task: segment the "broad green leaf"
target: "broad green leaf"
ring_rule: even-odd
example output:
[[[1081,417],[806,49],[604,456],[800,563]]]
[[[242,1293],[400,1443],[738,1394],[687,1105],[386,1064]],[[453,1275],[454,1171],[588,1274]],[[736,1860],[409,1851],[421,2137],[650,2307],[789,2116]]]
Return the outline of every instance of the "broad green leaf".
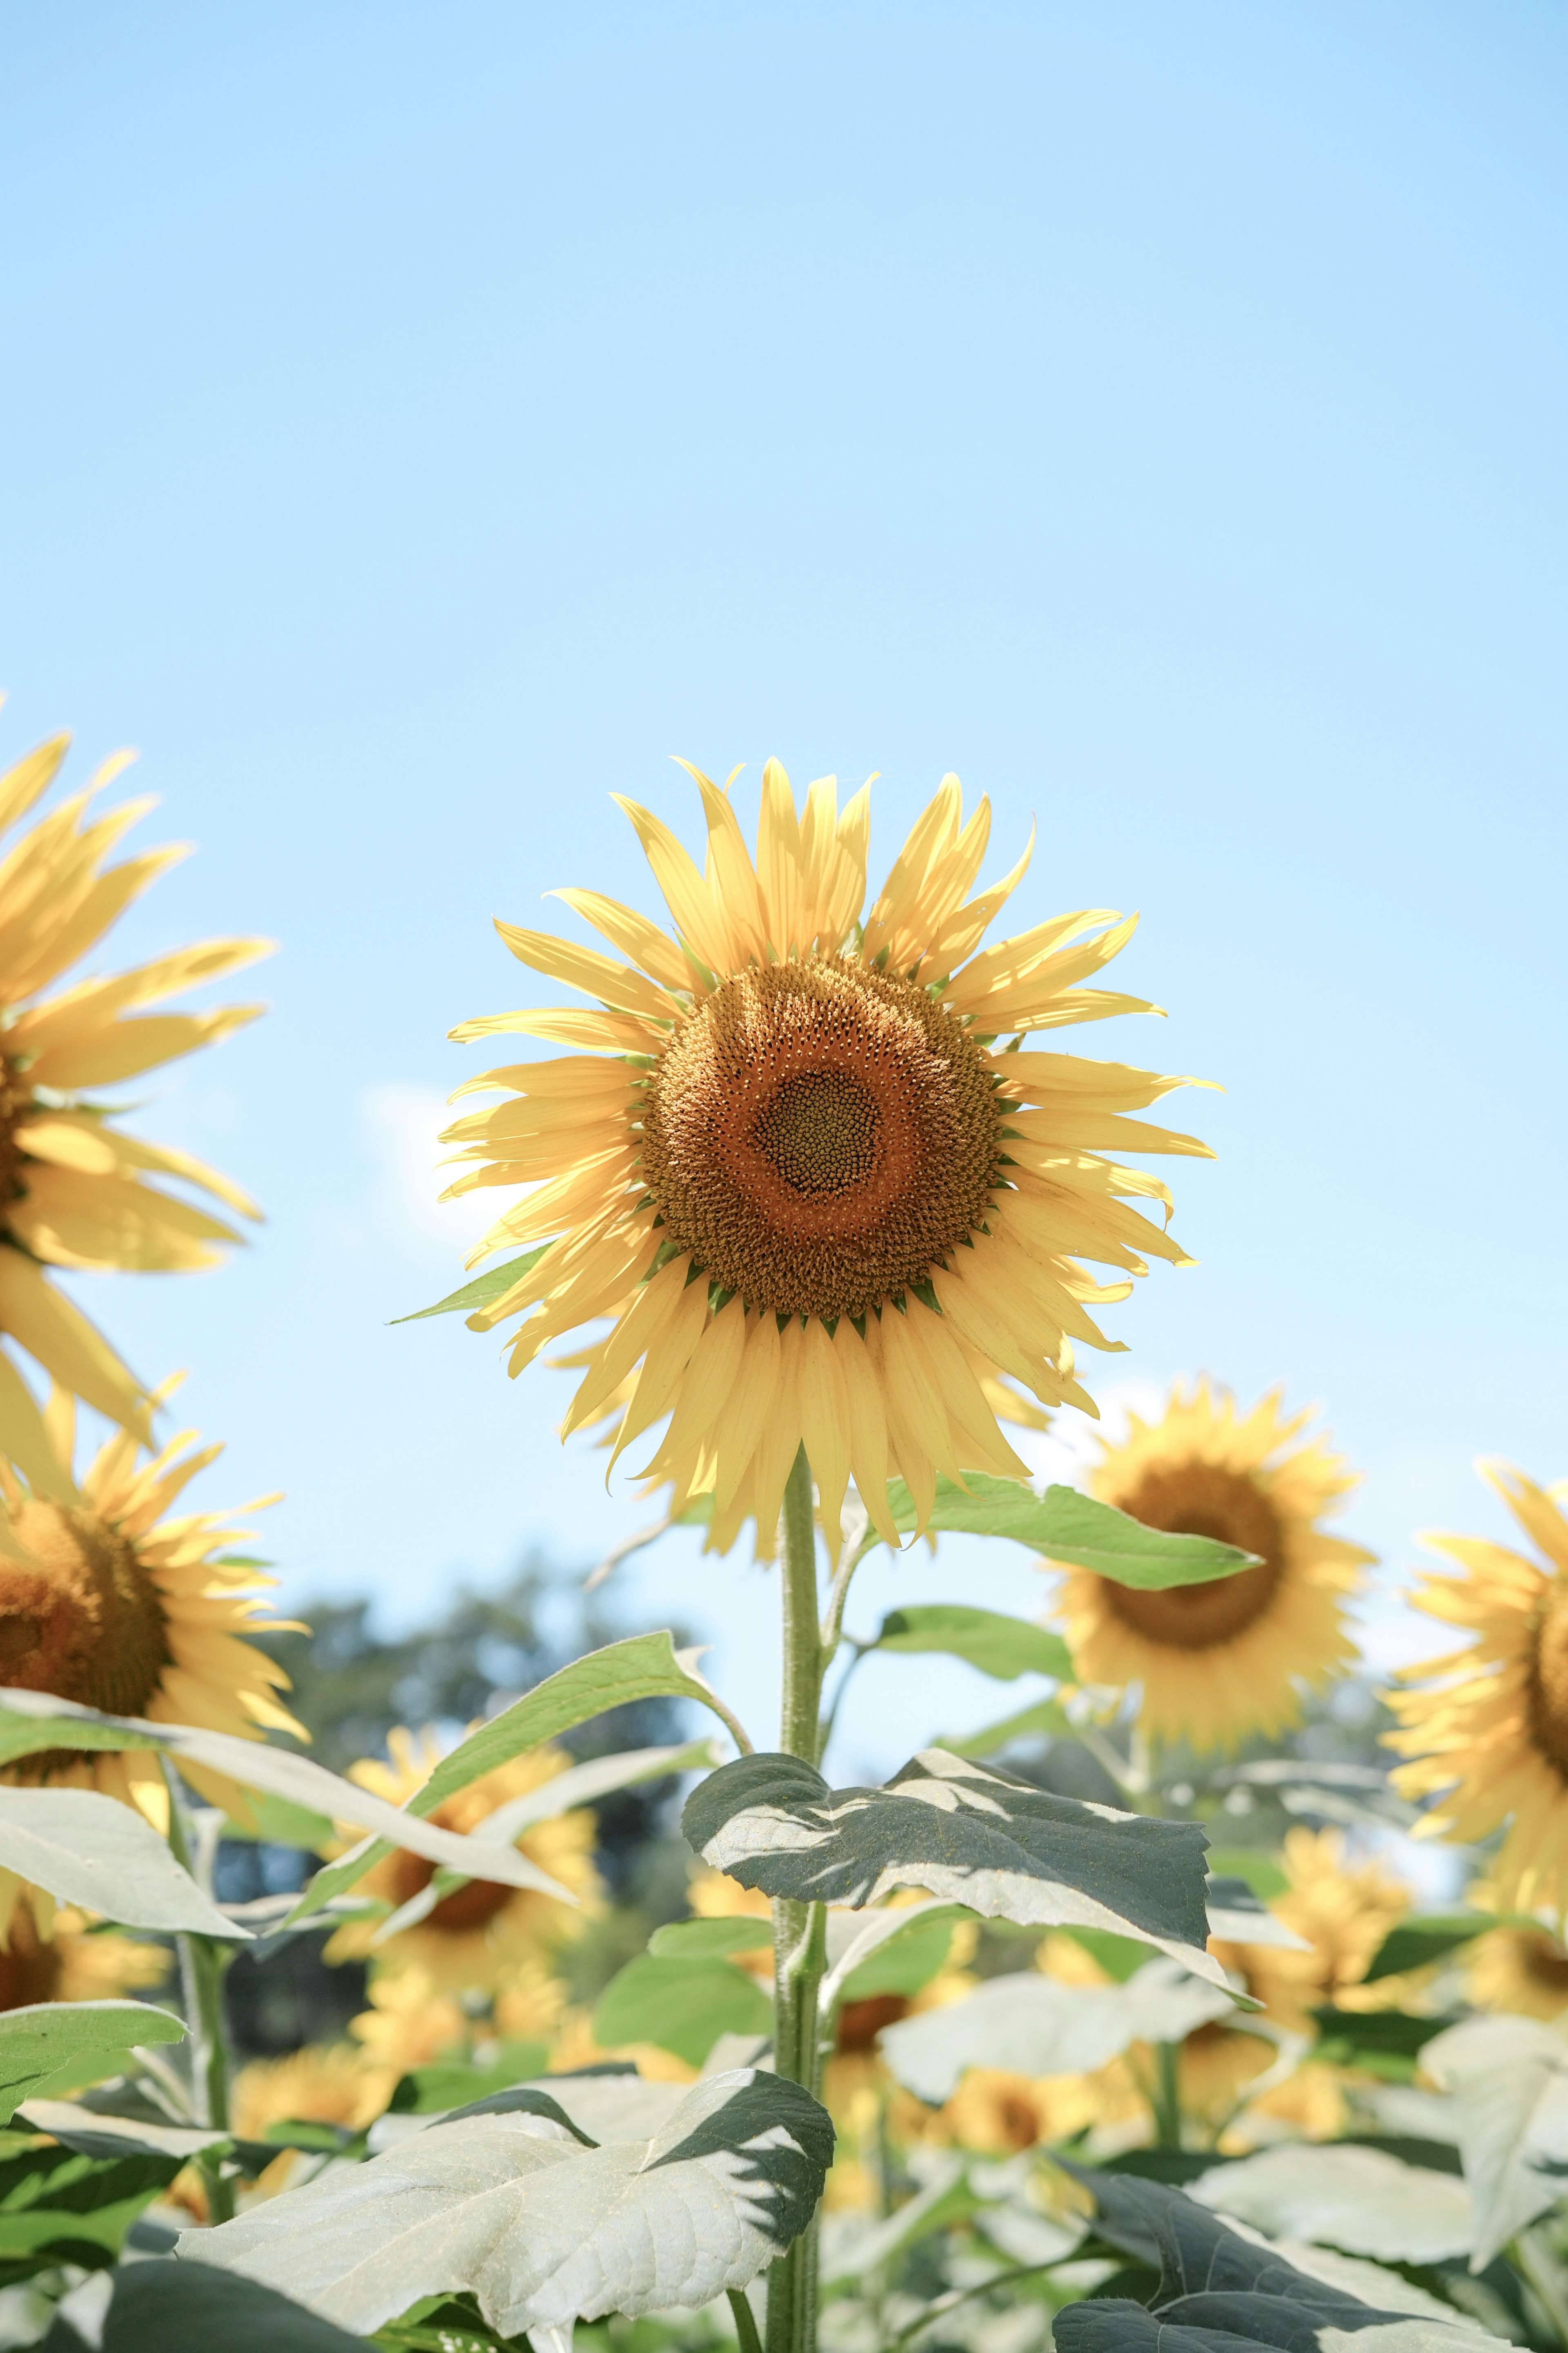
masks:
[[[998,1769],[933,1749],[920,1753],[887,1787],[833,1791],[818,1773],[797,1758],[775,1754],[743,1757],[718,1769],[689,1799],[681,1822],[686,1838],[710,1865],[767,1894],[861,1907],[900,1887],[917,1887],[980,1914],[1028,1925],[1099,1926],[1155,1946],[1211,1983],[1225,1984],[1223,1969],[1205,1949],[1204,1832],[1196,1823],[1142,1818],[1047,1792]]]
[[[1454,2022],[1452,2017],[1426,2015],[1393,2010],[1362,2011],[1321,2005],[1312,2011],[1321,2039],[1312,2055],[1337,2063],[1358,2066],[1407,2080],[1426,2045]]]
[[[0,1736],[31,1726],[27,1747],[154,1748],[275,1795],[342,1823],[386,1835],[385,1853],[397,1845],[471,1875],[542,1892],[572,1904],[577,1899],[514,1849],[483,1843],[426,1821],[292,1752],[258,1741],[196,1727],[117,1716],[45,1694],[11,1687],[0,1692]],[[13,1744],[11,1754],[26,1753]]]
[[[437,1303],[389,1321],[394,1325],[454,1312],[469,1313],[491,1304],[531,1271],[552,1244],[546,1242],[521,1254],[517,1258],[487,1270]]]
[[[841,1909],[830,1912],[826,1925],[829,1967],[821,1985],[820,2000],[825,2013],[833,2011],[847,1998],[864,1998],[875,1991],[915,1990],[897,1984],[879,1985],[870,1981],[883,1959],[897,1969],[896,1950],[912,1938],[919,1947],[929,1936],[940,1933],[950,1944],[952,1923],[975,1919],[976,1915],[963,1905],[933,1899],[916,1904],[868,1909],[858,1919]]]
[[[773,2002],[752,1977],[722,1957],[661,1957],[650,1952],[637,1957],[618,1972],[603,1993],[594,2014],[594,2035],[601,2049],[649,2042],[700,2068],[721,2032],[764,2034],[773,2025]]]
[[[1507,1924],[1539,1927],[1540,1923],[1517,1916],[1463,1911],[1456,1914],[1416,1915],[1403,1920],[1386,1935],[1365,1972],[1363,1982],[1370,1982],[1436,1962],[1489,1930]]]
[[[963,1757],[983,1758],[996,1755],[1017,1742],[1036,1738],[1073,1738],[1077,1731],[1059,1700],[1047,1699],[963,1736],[945,1736],[936,1744]]]
[[[18,2103],[44,2091],[68,2066],[94,2052],[119,2052],[134,2046],[148,2046],[180,2040],[187,2032],[184,2022],[169,2011],[150,2004],[119,1999],[86,2002],[33,2005],[0,2012],[0,2126],[7,2122]]]
[[[225,1939],[248,1940],[249,1932],[225,1916],[173,1855],[167,1843],[137,1811],[95,1791],[65,1788],[6,1788],[0,1809],[0,1865],[66,1901],[127,1926],[169,1932],[188,1931]]]
[[[1260,1850],[1245,1848],[1211,1848],[1207,1858],[1208,1869],[1212,1876],[1238,1878],[1244,1881],[1261,1903],[1268,1904],[1288,1892],[1290,1883],[1287,1873],[1274,1856]]]
[[[708,1707],[731,1727],[731,1720],[691,1663],[694,1653],[677,1653],[670,1632],[660,1630],[613,1643],[562,1669],[486,1723],[446,1756],[403,1810],[408,1817],[422,1818],[485,1773],[596,1716],[634,1701],[658,1696],[683,1697]],[[394,1850],[395,1840],[379,1836],[315,1875],[285,1926],[307,1918],[352,1885]],[[503,1879],[506,1873],[489,1867],[469,1875]]]
[[[897,2081],[932,2106],[946,2102],[969,2067],[998,2069],[1034,2077],[1087,2073],[1115,2059],[1135,2041],[1176,2042],[1197,2027],[1233,2012],[1229,1994],[1194,1978],[1173,1960],[1152,1960],[1123,1986],[1069,1986],[1029,1969],[992,1978],[964,2000],[915,2014],[882,2030],[881,2055]]]
[[[1095,2195],[1097,2234],[1161,2275],[1151,2306],[1111,2295],[1071,2305],[1052,2316],[1056,2353],[1257,2353],[1257,2348],[1279,2348],[1279,2353],[1476,2353],[1489,2341],[1456,2312],[1451,2327],[1431,2317],[1426,2299],[1412,2317],[1407,2301],[1373,2306],[1345,2287],[1288,2261],[1283,2251],[1239,2235],[1183,2191],[1128,2174],[1068,2167]]]
[[[47,2134],[68,2149],[88,2157],[113,2158],[140,2154],[175,2159],[182,2164],[205,2149],[228,2147],[232,2136],[226,2130],[172,2126],[105,2114],[74,2102],[46,2096],[32,2096],[16,2112],[32,2129]]]
[[[1161,1589],[1227,1577],[1257,1563],[1257,1556],[1205,1536],[1153,1530],[1105,1504],[1061,1485],[1050,1485],[1042,1496],[1023,1482],[990,1474],[969,1474],[968,1492],[939,1476],[929,1527],[934,1531],[960,1532],[1009,1538],[1058,1563],[1078,1566],[1140,1589]],[[918,1522],[917,1506],[902,1481],[889,1485],[889,1506],[899,1530],[912,1532]],[[862,1550],[880,1540],[868,1530]]]
[[[662,1925],[649,1938],[647,1952],[659,1958],[689,1960],[725,1957],[737,1952],[756,1950],[772,1946],[773,1931],[769,1918],[742,1915],[690,1919]]]
[[[1237,2219],[1270,2237],[1325,2242],[1348,2253],[1425,2265],[1468,2254],[1472,2239],[1471,2195],[1461,2179],[1408,2164],[1380,2150],[1352,2146],[1281,2145],[1215,2168],[1190,2186],[1187,2194],[1225,2217]]]
[[[76,2353],[76,2347],[95,2346],[109,2353],[367,2353],[367,2340],[323,2319],[274,2290],[212,2266],[163,2258],[121,2265],[111,2275],[111,2295],[98,2335],[100,2283],[89,2282],[79,2291],[89,2332],[62,2341],[58,2353]],[[68,2326],[73,2299],[67,2298],[61,2312]],[[61,2325],[58,2320],[48,2342],[52,2353]]]
[[[874,1647],[883,1651],[915,1653],[940,1652],[958,1657],[996,1680],[1013,1680],[1024,1672],[1037,1672],[1065,1683],[1075,1678],[1071,1655],[1060,1636],[1031,1622],[1001,1613],[953,1604],[934,1604],[899,1609],[886,1615]]]
[[[339,2325],[368,2333],[430,2294],[473,2292],[486,2324],[503,2337],[553,2331],[563,2344],[575,2319],[704,2305],[727,2289],[742,2289],[801,2232],[817,2204],[834,2145],[829,2116],[799,2085],[746,2068],[690,2084],[655,2137],[588,2147],[566,2126],[519,2110],[433,2124],[362,2166],[336,2169],[215,2230],[184,2233],[179,2246],[184,2259],[227,2267],[283,2289]]]
[[[1568,2161],[1568,2037],[1555,2025],[1521,2016],[1493,2015],[1469,2018],[1426,2042],[1421,2055],[1423,2071],[1456,2101],[1458,2138],[1475,2216],[1470,2269],[1481,2270],[1521,2227],[1559,2201],[1563,2183],[1541,2168]]]
[[[859,2001],[890,1994],[913,1996],[930,1984],[948,1963],[953,1935],[952,1922],[929,1916],[891,1937],[845,1976],[843,1992],[845,2002]]]
[[[258,1793],[250,1799],[251,1823],[247,1826],[231,1819],[225,1821],[223,1834],[226,1839],[290,1846],[309,1853],[318,1853],[337,1841],[333,1824],[326,1816],[275,1795]]]
[[[444,2114],[541,2075],[550,2058],[548,2043],[521,2040],[503,2048],[502,2055],[489,2066],[436,2062],[416,2068],[400,2079],[392,2105],[397,2112],[419,2115]]]

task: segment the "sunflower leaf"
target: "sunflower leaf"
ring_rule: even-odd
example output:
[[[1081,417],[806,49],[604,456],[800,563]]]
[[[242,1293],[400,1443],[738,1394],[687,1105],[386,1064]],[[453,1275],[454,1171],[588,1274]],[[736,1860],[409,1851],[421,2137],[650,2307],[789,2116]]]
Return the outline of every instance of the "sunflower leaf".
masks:
[[[83,2284],[98,2293],[83,2304],[84,2334],[70,2327],[72,2297],[66,2298],[47,2340],[51,2353],[73,2353],[92,2344],[106,2353],[142,2353],[154,2345],[160,2353],[210,2353],[218,2346],[226,2353],[368,2353],[368,2339],[345,2332],[277,2291],[213,2266],[160,2258],[122,2265],[113,2272],[108,2309],[100,2313],[97,2283]]]
[[[147,2046],[180,2040],[186,2032],[184,2022],[158,2006],[125,2000],[107,2000],[79,2003],[52,2003],[26,2006],[0,2013],[0,2125],[8,2121],[17,2104],[46,2089],[58,2077],[95,2052],[118,2053],[134,2046]]]
[[[408,1799],[404,1813],[421,1818],[484,1774],[575,1726],[620,1705],[647,1697],[668,1696],[695,1700],[731,1722],[704,1681],[694,1672],[686,1653],[677,1653],[670,1632],[661,1630],[617,1641],[571,1663],[486,1723],[441,1759],[426,1784]],[[315,1875],[284,1926],[293,1926],[353,1885],[393,1850],[395,1840],[377,1836]],[[555,1784],[545,1784],[537,1793],[542,1820],[552,1809],[545,1801]],[[499,1878],[504,1874],[493,1871],[471,1875]]]
[[[574,2320],[703,2305],[726,2289],[743,2287],[801,2233],[819,2200],[835,2138],[828,2115],[797,2084],[747,2068],[694,2083],[653,2137],[585,2147],[570,2129],[522,2110],[432,2125],[362,2166],[334,2170],[216,2229],[184,2233],[179,2249],[185,2259],[231,2269],[302,2298],[321,2316],[350,2329],[374,2330],[424,2295],[472,2291],[486,2324],[506,2337],[525,2330],[569,2332]]]
[[[1072,1738],[1077,1731],[1061,1703],[1052,1697],[963,1736],[942,1736],[935,1744],[960,1757],[981,1759],[998,1754],[1017,1741],[1035,1739]]]
[[[1543,2168],[1568,2160],[1568,2039],[1556,2026],[1519,2015],[1492,2015],[1468,2018],[1427,2042],[1421,2053],[1423,2071],[1456,2099],[1458,2147],[1476,2210],[1470,2271],[1481,2270],[1520,2229],[1557,2202],[1563,2184]]]
[[[1436,1962],[1484,1933],[1502,1926],[1514,1925],[1538,1929],[1541,1924],[1532,1919],[1476,1912],[1418,1915],[1403,1920],[1386,1935],[1363,1975],[1363,1982],[1370,1982]]]
[[[610,1980],[593,2015],[594,2035],[601,2049],[647,2042],[672,2052],[691,2066],[700,2067],[721,2033],[762,2034],[772,2031],[773,2001],[753,1978],[721,1956],[672,1957],[646,1953],[633,1958]]]
[[[1112,1930],[1153,1945],[1218,1986],[1226,1982],[1219,1964],[1205,1952],[1204,1832],[1198,1823],[1143,1818],[1047,1792],[1001,1770],[932,1749],[919,1753],[887,1787],[834,1791],[809,1765],[778,1753],[743,1757],[721,1767],[695,1789],[681,1817],[684,1835],[710,1865],[772,1896],[817,1900],[859,1908],[898,1887],[918,1887],[983,1915],[1040,1926],[1073,1924]]]
[[[1351,2254],[1426,2265],[1468,2253],[1472,2236],[1471,2193],[1460,2179],[1405,2162],[1382,2150],[1350,2146],[1280,2145],[1216,2168],[1189,2186],[1187,2194],[1211,2210],[1265,2232],[1269,2237],[1321,2242]]]
[[[188,1932],[247,1942],[250,1933],[220,1912],[141,1813],[95,1791],[68,1788],[7,1788],[0,1816],[0,1866],[68,1901],[122,1926],[153,1930]]]
[[[515,1849],[471,1839],[423,1820],[424,1808],[401,1809],[291,1751],[265,1743],[198,1727],[111,1715],[55,1696],[13,1687],[0,1692],[0,1736],[13,1755],[63,1746],[101,1749],[153,1748],[176,1760],[284,1798],[291,1803],[387,1839],[386,1852],[400,1845],[432,1862],[508,1884],[543,1892],[569,1903],[576,1899]],[[125,1810],[115,1806],[115,1821],[121,1822]]]
[[[1146,1591],[1220,1579],[1258,1564],[1258,1556],[1210,1537],[1155,1530],[1109,1505],[1063,1485],[1050,1485],[1042,1496],[1020,1481],[975,1472],[967,1478],[968,1492],[944,1478],[937,1478],[934,1503],[927,1525],[931,1530],[1006,1537],[1057,1563],[1084,1567],[1117,1582]],[[888,1491],[889,1509],[899,1530],[912,1533],[919,1522],[918,1509],[903,1481],[892,1481]],[[862,1542],[862,1551],[869,1550],[879,1539],[870,1528]]]
[[[1085,2169],[1069,2164],[1067,2168],[1088,2187],[1097,2201],[1097,2235],[1161,2274],[1151,2308],[1123,2298],[1107,2296],[1070,2305],[1053,2316],[1052,2331],[1058,2353],[1152,2353],[1179,2345],[1185,2353],[1254,2353],[1254,2348],[1279,2348],[1279,2353],[1346,2353],[1364,2337],[1367,2353],[1474,2353],[1487,2339],[1457,2312],[1451,2328],[1423,2311],[1417,2318],[1397,2306],[1371,2306],[1346,2288],[1297,2267],[1274,2247],[1244,2238],[1182,2191],[1131,2175]]]
[[[541,1260],[552,1244],[548,1241],[521,1254],[517,1258],[487,1270],[445,1299],[424,1309],[388,1321],[394,1325],[449,1313],[470,1312],[488,1305],[520,1281]]]
[[[968,2067],[1000,2069],[1036,2077],[1082,2073],[1109,2063],[1136,2041],[1177,2042],[1190,2031],[1232,2011],[1228,1992],[1196,1979],[1173,1960],[1151,1960],[1124,1985],[1068,1986],[1029,1969],[995,1978],[963,2000],[914,2015],[882,2031],[881,2054],[897,2082],[933,2106],[949,2099]]]
[[[702,1959],[724,1957],[740,1951],[762,1949],[772,1946],[774,1937],[771,1920],[762,1916],[735,1915],[723,1917],[688,1919],[667,1924],[655,1930],[648,1942],[648,1952],[659,1958]]]
[[[228,2148],[233,2138],[229,2131],[174,2126],[104,2114],[72,2101],[35,2094],[16,2113],[35,2131],[45,2133],[78,2154],[98,2158],[121,2158],[127,2156],[150,2156],[181,2164],[205,2149]]]
[[[1033,1622],[1002,1613],[953,1603],[903,1607],[887,1614],[872,1648],[898,1653],[943,1653],[959,1658],[996,1680],[1013,1680],[1026,1672],[1039,1672],[1061,1683],[1075,1680],[1071,1655],[1061,1637]]]

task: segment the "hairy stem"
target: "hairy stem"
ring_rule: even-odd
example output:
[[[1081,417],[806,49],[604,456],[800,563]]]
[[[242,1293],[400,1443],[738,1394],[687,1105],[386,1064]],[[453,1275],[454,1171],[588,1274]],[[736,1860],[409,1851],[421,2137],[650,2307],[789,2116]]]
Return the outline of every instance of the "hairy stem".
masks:
[[[192,2041],[192,2103],[197,2123],[216,2129],[228,2125],[228,2063],[224,2020],[223,1980],[230,1953],[217,1939],[184,1931],[175,1936],[181,1976],[183,2004]],[[169,1844],[175,1860],[189,1872],[192,1857],[177,1782],[166,1759],[163,1767],[169,1799]],[[202,2169],[207,2191],[209,2221],[216,2224],[232,2218],[234,2208],[232,2183],[223,2178],[218,2162],[202,2159]]]
[[[784,1514],[783,1668],[780,1749],[816,1766],[820,1750],[820,1710],[824,1654],[818,1621],[816,1549],[810,1468],[804,1446],[799,1451],[785,1489]],[[774,2062],[778,2073],[817,2094],[821,2064],[818,1990],[826,1959],[826,1913],[822,1905],[779,1898],[773,1905],[775,1968]],[[768,2275],[766,2353],[815,2353],[817,2232],[816,2221],[771,2267]]]

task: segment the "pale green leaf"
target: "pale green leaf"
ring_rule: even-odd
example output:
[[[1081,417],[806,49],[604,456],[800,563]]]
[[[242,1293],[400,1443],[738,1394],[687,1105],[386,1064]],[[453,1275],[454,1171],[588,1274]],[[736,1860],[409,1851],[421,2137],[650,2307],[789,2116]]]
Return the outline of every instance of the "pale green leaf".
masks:
[[[367,2339],[324,2320],[274,2290],[211,2266],[167,2259],[141,2260],[121,2266],[101,2281],[90,2280],[60,2307],[67,2323],[79,2297],[89,2335],[74,2335],[60,2345],[59,2353],[91,2345],[103,2353],[374,2353]],[[106,2312],[100,2308],[103,2287],[110,2290]],[[53,2353],[60,2324],[47,2340]]]
[[[968,1491],[940,1476],[929,1525],[931,1530],[1005,1537],[1054,1562],[1081,1567],[1139,1589],[1162,1589],[1223,1577],[1257,1564],[1257,1556],[1208,1537],[1152,1530],[1112,1507],[1060,1484],[1048,1487],[1042,1497],[1024,1482],[990,1474],[966,1473]],[[889,1506],[899,1530],[912,1533],[918,1523],[918,1509],[902,1481],[889,1485]],[[862,1544],[866,1551],[880,1539],[869,1529]]]
[[[772,1947],[773,1931],[767,1917],[738,1915],[721,1917],[688,1919],[664,1925],[654,1932],[648,1942],[648,1953],[664,1959],[708,1959]]]
[[[122,1999],[77,2003],[48,2003],[0,2011],[0,2125],[7,2122],[19,2102],[45,2090],[63,2072],[97,2052],[118,2053],[136,2045],[153,2045],[180,2040],[187,2032],[184,2022],[173,2013],[153,2005]]]
[[[1568,2162],[1568,2036],[1558,2025],[1515,2014],[1470,2017],[1426,2042],[1420,2054],[1423,2072],[1456,2100],[1457,2139],[1475,2209],[1471,2270],[1482,2269],[1519,2230],[1556,2203],[1563,2191],[1562,2180],[1541,2168]]]
[[[650,1952],[637,1957],[618,1972],[603,1993],[594,2014],[594,2037],[602,2049],[648,2042],[700,2068],[721,2033],[762,2034],[771,2031],[773,2005],[756,1979],[721,1957],[661,1957]]]
[[[1405,2162],[1384,2150],[1352,2146],[1282,2145],[1213,2169],[1190,2185],[1188,2194],[1222,2216],[1235,2218],[1271,2237],[1325,2242],[1350,2254],[1426,2265],[1469,2253],[1472,2237],[1471,2196],[1463,2179]]]
[[[435,1305],[390,1320],[395,1325],[449,1313],[470,1313],[493,1303],[532,1269],[552,1245],[548,1241],[521,1254],[516,1258],[487,1270]]]
[[[0,1866],[68,1902],[126,1926],[248,1941],[249,1931],[226,1917],[174,1856],[167,1843],[136,1810],[95,1791],[71,1788],[9,1788],[0,1799]]]
[[[440,1760],[427,1781],[408,1800],[404,1813],[420,1819],[483,1775],[590,1719],[631,1702],[656,1696],[683,1697],[708,1707],[730,1725],[732,1721],[685,1655],[676,1651],[670,1632],[660,1630],[620,1641],[572,1662],[488,1721]],[[315,1875],[286,1925],[306,1918],[350,1887],[392,1851],[395,1841],[377,1836]],[[468,1875],[503,1879],[507,1874],[489,1867]]]
[[[1026,1672],[1038,1672],[1059,1682],[1071,1682],[1075,1675],[1070,1652],[1060,1636],[1029,1621],[991,1610],[944,1603],[910,1606],[889,1612],[884,1620],[874,1647],[881,1651],[913,1653],[942,1652],[961,1659],[996,1680],[1012,1680]]]
[[[585,2147],[575,2131],[544,2115],[515,2110],[434,2123],[361,2166],[337,2168],[214,2230],[185,2232],[179,2246],[184,2259],[231,2268],[290,2294],[338,2325],[368,2333],[428,2294],[469,2291],[497,2334],[570,2330],[576,2319],[704,2305],[729,2289],[742,2289],[803,2231],[819,2199],[835,2137],[828,2116],[799,2085],[746,2068],[690,2084],[655,2137]]]

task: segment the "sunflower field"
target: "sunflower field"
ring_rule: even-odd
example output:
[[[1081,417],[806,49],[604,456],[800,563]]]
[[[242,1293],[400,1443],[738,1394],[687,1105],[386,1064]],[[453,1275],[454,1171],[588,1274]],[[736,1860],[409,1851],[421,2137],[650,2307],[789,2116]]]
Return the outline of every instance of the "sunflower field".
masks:
[[[629,801],[658,916],[578,887],[556,893],[605,948],[497,923],[501,947],[573,1001],[463,1020],[457,1044],[520,1039],[523,1059],[461,1077],[446,1135],[449,1193],[486,1192],[498,1212],[451,1295],[421,1311],[502,1335],[507,1373],[567,1363],[584,1482],[626,1456],[656,1521],[769,1565],[754,1641],[779,1648],[781,1721],[747,1725],[678,1630],[592,1616],[558,1656],[532,1633],[526,1578],[507,1605],[521,1686],[491,1705],[462,1609],[424,1646],[429,1722],[395,1718],[408,1680],[275,1612],[250,1516],[182,1505],[220,1449],[174,1425],[174,1379],[146,1388],[56,1278],[58,1271],[184,1271],[218,1264],[256,1207],[225,1175],[129,1132],[110,1096],[262,1009],[160,1010],[267,952],[266,941],[219,939],[100,977],[105,935],[174,853],[118,854],[140,803],[91,813],[110,770],[37,816],[66,751],[53,742],[1,780],[0,979],[0,2346],[108,2353],[1476,2353],[1489,2340],[1568,2353],[1568,1499],[1500,1461],[1481,1468],[1519,1525],[1516,1546],[1443,1534],[1413,1599],[1445,1646],[1381,1692],[1359,1661],[1351,1613],[1372,1556],[1331,1530],[1356,1474],[1281,1389],[1251,1402],[1197,1373],[1095,1446],[1080,1487],[1032,1480],[1026,1434],[1098,1418],[1091,1366],[1133,1284],[1185,1259],[1164,1168],[1207,1147],[1147,1114],[1194,1081],[1070,1050],[1054,1032],[1160,1008],[1101,985],[1132,923],[1031,903],[1028,855],[986,881],[991,812],[946,777],[876,887],[868,796],[765,770],[751,842],[731,789],[691,769],[702,847]],[[868,1658],[956,1657],[999,1685],[995,1720],[957,1736],[911,1725],[907,1760],[879,1786],[837,1786],[832,1746],[847,1686]],[[861,1564],[952,1536],[1023,1548],[1043,1571],[1037,1620],[964,1598],[856,1616]]]

